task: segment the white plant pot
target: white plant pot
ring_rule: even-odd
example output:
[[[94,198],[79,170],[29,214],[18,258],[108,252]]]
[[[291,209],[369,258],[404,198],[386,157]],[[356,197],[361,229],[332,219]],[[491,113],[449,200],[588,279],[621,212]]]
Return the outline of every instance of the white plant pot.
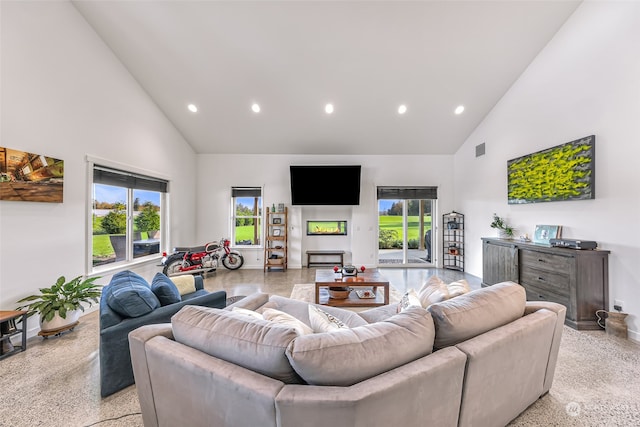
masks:
[[[60,317],[57,311],[51,321],[40,321],[40,329],[43,331],[51,331],[59,329],[74,323],[78,321],[81,311],[82,310],[67,311],[66,318]]]
[[[498,235],[501,238],[506,239],[510,239],[513,237],[509,235],[504,231],[502,230],[499,230]]]

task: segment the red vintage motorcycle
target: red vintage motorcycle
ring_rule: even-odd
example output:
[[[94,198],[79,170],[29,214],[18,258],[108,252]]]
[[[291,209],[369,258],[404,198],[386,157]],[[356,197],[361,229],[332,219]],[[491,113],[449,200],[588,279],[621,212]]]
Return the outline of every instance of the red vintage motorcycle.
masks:
[[[168,276],[173,276],[187,274],[200,274],[206,272],[211,272],[217,269],[219,260],[225,268],[232,270],[239,269],[244,263],[244,258],[239,252],[230,249],[230,240],[223,238],[219,241],[209,242],[203,246],[193,247],[175,247],[174,252],[169,255],[165,252],[162,259],[163,273]]]

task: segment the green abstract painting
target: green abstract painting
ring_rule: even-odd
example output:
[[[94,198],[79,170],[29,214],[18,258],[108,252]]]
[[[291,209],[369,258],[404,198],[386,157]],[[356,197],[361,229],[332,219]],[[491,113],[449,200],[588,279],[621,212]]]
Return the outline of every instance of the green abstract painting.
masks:
[[[595,136],[591,135],[586,137],[520,157],[507,161],[508,185],[508,204],[516,204],[574,200],[595,199]]]

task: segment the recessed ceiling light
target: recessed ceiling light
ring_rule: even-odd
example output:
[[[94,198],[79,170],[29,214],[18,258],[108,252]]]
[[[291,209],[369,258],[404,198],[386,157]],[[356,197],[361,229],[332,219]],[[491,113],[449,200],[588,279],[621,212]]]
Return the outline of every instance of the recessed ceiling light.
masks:
[[[260,111],[260,107],[257,103],[253,103],[255,104],[252,104],[251,108],[254,113],[259,113]]]
[[[332,114],[334,112],[334,108],[333,104],[329,103],[325,105],[325,112],[328,114]]]
[[[455,110],[455,114],[459,115],[460,114],[464,111],[465,107],[463,105],[459,105]]]
[[[403,104],[398,107],[398,113],[401,114],[405,114],[407,111],[407,106]]]
[[[194,113],[196,113],[198,110],[197,106],[193,104],[189,104],[188,106],[188,110]]]

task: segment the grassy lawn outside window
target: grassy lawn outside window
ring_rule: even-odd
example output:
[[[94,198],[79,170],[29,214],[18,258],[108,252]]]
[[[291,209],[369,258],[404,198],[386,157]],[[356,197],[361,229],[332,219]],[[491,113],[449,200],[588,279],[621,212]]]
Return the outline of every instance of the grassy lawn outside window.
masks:
[[[129,263],[137,259],[160,254],[163,213],[162,208],[167,189],[167,181],[98,165],[92,165],[94,172],[91,184],[92,194],[91,217],[91,261],[90,272],[105,265]]]
[[[262,189],[258,187],[232,187],[233,227],[231,240],[235,246],[259,246],[262,241],[262,208],[263,204],[262,195]]]

